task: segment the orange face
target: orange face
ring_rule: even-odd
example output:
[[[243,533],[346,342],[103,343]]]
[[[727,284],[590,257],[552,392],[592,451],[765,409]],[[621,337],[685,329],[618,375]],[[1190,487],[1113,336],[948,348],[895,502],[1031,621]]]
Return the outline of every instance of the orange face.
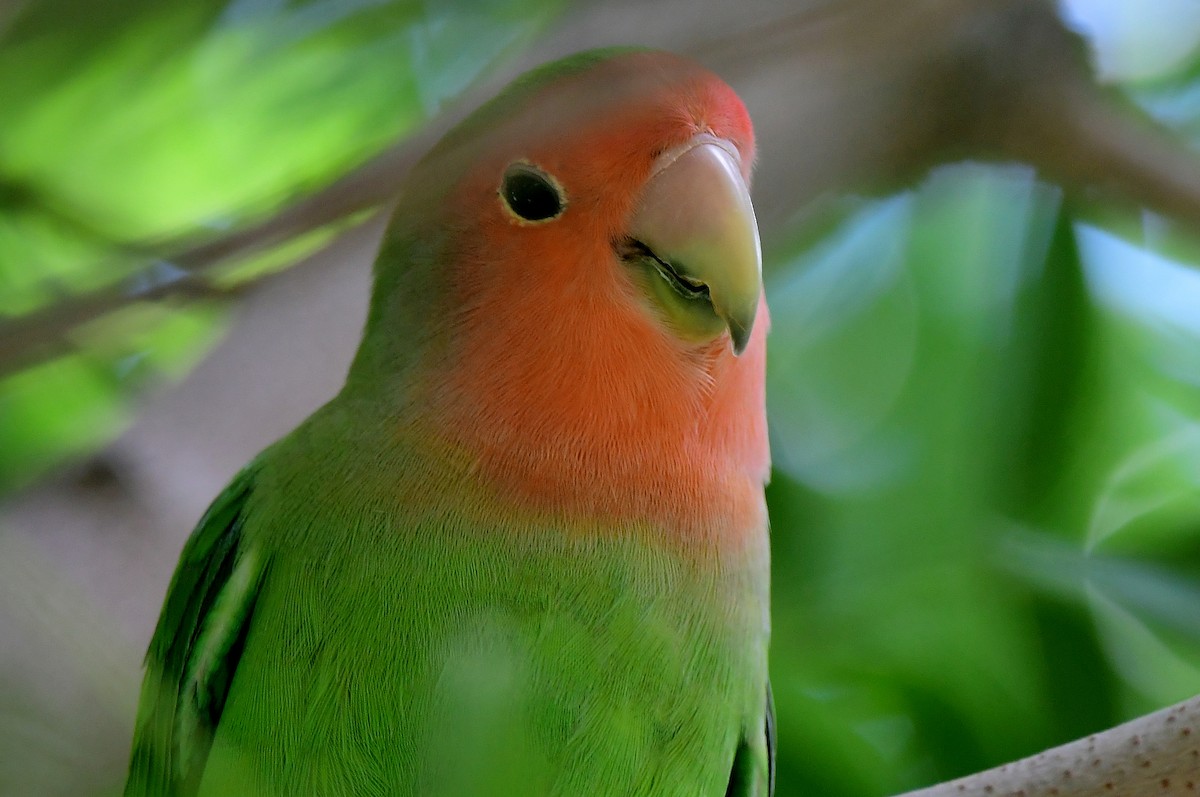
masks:
[[[690,61],[661,53],[627,52],[519,84],[449,135],[414,172],[398,213],[424,217],[442,231],[438,356],[430,362],[428,403],[444,437],[474,459],[477,471],[503,501],[566,516],[644,522],[692,540],[761,526],[761,491],[769,466],[764,405],[765,326],[757,234],[747,188],[755,148],[747,111],[728,85]],[[419,186],[441,180],[448,187],[437,203],[416,201]]]

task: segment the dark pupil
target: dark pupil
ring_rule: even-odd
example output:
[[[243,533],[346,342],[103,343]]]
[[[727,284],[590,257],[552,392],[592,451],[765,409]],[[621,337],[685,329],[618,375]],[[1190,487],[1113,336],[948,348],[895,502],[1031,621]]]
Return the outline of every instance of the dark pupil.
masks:
[[[502,190],[509,207],[521,218],[531,221],[545,220],[558,215],[562,209],[561,199],[557,191],[544,176],[524,168],[513,168],[505,175]]]

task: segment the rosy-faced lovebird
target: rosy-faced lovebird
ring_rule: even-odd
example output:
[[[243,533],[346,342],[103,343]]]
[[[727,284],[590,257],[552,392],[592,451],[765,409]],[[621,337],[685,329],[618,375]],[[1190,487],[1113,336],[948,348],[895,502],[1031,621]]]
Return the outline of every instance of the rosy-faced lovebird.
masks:
[[[772,791],[774,734],[768,676],[768,525],[764,495],[769,466],[764,391],[766,317],[758,232],[748,188],[755,143],[747,111],[728,85],[692,61],[662,53],[622,48],[574,56],[529,72],[447,134],[405,179],[378,257],[364,337],[341,393],[248,465],[213,503],[185,545],[149,649],[125,794],[131,797],[532,795],[630,797],[766,797]]]

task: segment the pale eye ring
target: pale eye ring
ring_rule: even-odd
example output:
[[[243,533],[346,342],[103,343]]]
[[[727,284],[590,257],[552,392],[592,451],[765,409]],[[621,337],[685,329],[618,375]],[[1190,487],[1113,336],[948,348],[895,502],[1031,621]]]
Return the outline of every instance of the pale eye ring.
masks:
[[[511,164],[506,170],[502,179],[499,193],[506,207],[519,219],[525,222],[538,223],[550,221],[559,217],[566,208],[566,199],[561,187],[551,176],[529,163],[519,160]]]

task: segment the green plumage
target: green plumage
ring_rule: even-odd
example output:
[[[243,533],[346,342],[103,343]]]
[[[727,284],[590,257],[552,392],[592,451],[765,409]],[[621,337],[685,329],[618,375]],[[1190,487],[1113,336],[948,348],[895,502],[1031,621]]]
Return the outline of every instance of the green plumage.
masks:
[[[764,551],[741,562],[686,561],[668,547],[654,547],[638,529],[590,534],[531,526],[529,518],[499,516],[485,528],[470,517],[483,507],[452,465],[437,462],[416,440],[380,451],[374,435],[349,432],[369,424],[369,408],[337,402],[267,452],[217,500],[186,548],[148,658],[148,673],[127,795],[464,795],[723,795],[735,776],[733,795],[767,795],[768,765]],[[250,558],[266,575],[258,591],[237,586],[246,627],[204,616],[218,604],[239,558]],[[213,646],[228,649],[230,656],[197,673],[187,658]],[[397,475],[398,485],[366,477],[365,465]],[[219,644],[206,637],[213,625],[231,641]]]

